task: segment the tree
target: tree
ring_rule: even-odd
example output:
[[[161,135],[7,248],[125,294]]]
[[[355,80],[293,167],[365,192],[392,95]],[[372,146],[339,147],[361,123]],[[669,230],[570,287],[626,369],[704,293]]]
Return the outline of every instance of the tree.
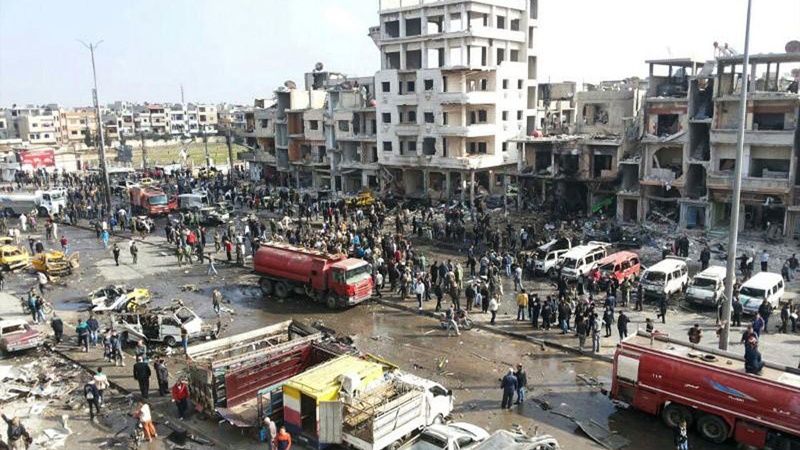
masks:
[[[87,125],[85,132],[84,142],[87,147],[93,147],[94,145],[94,140],[95,140],[89,127]]]

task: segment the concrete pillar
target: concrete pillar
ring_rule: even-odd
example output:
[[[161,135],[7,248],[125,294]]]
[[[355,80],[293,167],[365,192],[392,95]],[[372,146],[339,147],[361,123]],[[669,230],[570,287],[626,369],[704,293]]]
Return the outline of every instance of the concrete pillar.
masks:
[[[470,208],[472,213],[474,214],[475,208],[475,172],[474,170],[470,170],[470,187],[469,185],[470,191]]]
[[[429,190],[430,184],[429,177],[430,173],[429,169],[426,168],[422,170],[423,176],[423,193],[427,195]]]
[[[445,176],[445,185],[443,190],[444,194],[444,198],[448,200],[449,201],[451,193],[450,189],[450,185],[451,181],[450,171],[446,171],[444,172]]]
[[[401,44],[400,55],[400,67],[403,71],[404,70],[406,69],[406,53],[407,49],[406,44]],[[401,31],[402,35],[403,31]]]

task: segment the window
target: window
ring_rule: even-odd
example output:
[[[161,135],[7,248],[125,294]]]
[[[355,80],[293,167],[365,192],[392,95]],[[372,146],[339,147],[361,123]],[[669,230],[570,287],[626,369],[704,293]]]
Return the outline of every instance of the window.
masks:
[[[508,89],[509,84],[509,80],[507,79],[503,79],[502,82],[502,89]]]
[[[76,135],[79,133],[75,130],[72,130],[71,133],[72,135]]]
[[[435,138],[424,138],[423,141],[423,154],[425,155],[432,156],[436,154],[436,150],[435,146],[436,140]]]
[[[469,116],[469,124],[471,125],[477,123],[477,115],[475,111],[470,111]]]
[[[508,111],[503,111],[502,114],[502,121],[507,121],[508,119]]]
[[[434,83],[432,79],[425,79],[424,82],[424,87],[425,91],[433,91],[434,87]]]
[[[510,50],[509,59],[514,62],[519,62],[519,51],[517,50]]]
[[[488,80],[486,79],[481,79],[480,82],[480,90],[484,91],[488,90]]]
[[[424,115],[424,119],[425,123],[430,123],[430,124],[434,123],[434,113],[430,112],[425,112]]]
[[[497,49],[497,53],[496,64],[498,65],[502,63],[505,59],[505,50],[503,49]]]
[[[443,112],[442,115],[442,124],[444,125],[448,125],[448,114],[447,112]]]
[[[479,110],[478,113],[478,122],[483,123],[487,122],[487,111],[485,110]]]
[[[496,19],[496,24],[498,29],[505,29],[505,19],[507,19],[503,16],[497,16]]]
[[[260,119],[259,124],[260,127],[263,128],[267,128],[268,126],[268,119]],[[315,126],[316,121],[311,121],[309,126],[310,126],[311,129],[317,129]]]
[[[508,144],[507,142],[503,142],[501,148],[502,146],[502,152],[507,152],[508,148]]]
[[[415,92],[415,82],[413,81],[408,81],[407,84],[407,91],[409,94]]]
[[[412,110],[410,112],[409,110],[407,114],[408,120],[406,120],[410,123],[416,123],[417,120],[416,115],[416,111]]]
[[[390,92],[391,88],[391,83],[389,82],[382,82],[381,84],[381,88],[382,92],[386,93]]]
[[[417,150],[417,142],[415,141],[408,141],[407,144],[407,148],[409,153],[415,153]]]
[[[517,83],[517,89],[518,89],[522,90],[524,87],[524,81],[523,79],[519,79]]]
[[[521,111],[517,111],[517,120],[522,120],[523,118],[523,111],[519,110]]]
[[[382,116],[382,123],[386,123],[387,124],[391,123],[391,113],[382,113],[381,118]]]
[[[349,125],[348,121],[344,120],[339,120],[338,123],[338,127],[339,131],[345,131],[343,132],[349,131]]]
[[[315,120],[311,120],[310,122],[309,120],[309,129],[312,130],[318,130],[319,128],[319,121]],[[266,127],[267,120],[262,120],[262,127]],[[340,121],[340,129],[341,127],[341,122],[345,122],[344,121]]]
[[[382,143],[383,151],[386,152],[391,152],[392,150],[392,142],[390,141],[385,141]]]
[[[205,122],[207,120],[207,116],[205,115],[201,115],[200,114],[199,119],[201,122]],[[130,120],[125,120],[128,121]]]
[[[443,76],[442,79],[442,92],[448,92],[448,78],[445,76]]]
[[[482,154],[486,154],[487,152],[487,143],[485,142],[479,142],[478,145],[478,153]]]

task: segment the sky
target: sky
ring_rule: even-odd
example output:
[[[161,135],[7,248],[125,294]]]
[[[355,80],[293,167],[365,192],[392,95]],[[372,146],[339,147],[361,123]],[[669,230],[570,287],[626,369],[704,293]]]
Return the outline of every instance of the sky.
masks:
[[[320,60],[328,70],[355,76],[373,75],[379,68],[379,52],[367,34],[369,26],[378,25],[377,0],[36,0],[0,0],[0,106],[57,103],[68,107],[91,104],[91,64],[89,52],[79,41],[103,41],[95,52],[101,103],[122,100],[137,102],[179,102],[182,85],[186,101],[251,104],[254,98],[271,97],[273,90],[290,79],[302,86],[302,77]],[[692,56],[702,60],[713,58],[712,42],[728,43],[735,49],[743,52],[746,0],[674,0],[667,2],[632,0],[539,0],[539,27],[536,38],[540,82],[569,80],[591,82],[647,75],[646,59]],[[783,52],[786,41],[800,38],[800,0],[754,0],[750,47],[753,53]]]

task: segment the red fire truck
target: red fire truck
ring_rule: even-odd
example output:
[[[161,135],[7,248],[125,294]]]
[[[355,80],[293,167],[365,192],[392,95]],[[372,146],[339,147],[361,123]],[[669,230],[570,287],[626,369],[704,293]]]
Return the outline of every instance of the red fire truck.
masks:
[[[263,244],[256,252],[253,261],[255,271],[262,276],[260,286],[265,295],[275,295],[281,298],[286,298],[293,293],[305,295],[316,301],[322,301],[330,308],[352,306],[370,298],[373,290],[373,284],[368,263],[362,259],[349,258],[345,255],[336,255],[280,243]]]
[[[136,186],[129,189],[131,207],[134,213],[152,215],[167,214],[177,208],[177,199],[173,197],[170,199],[168,195],[160,189],[140,186]]]
[[[760,375],[747,374],[744,369],[744,360],[739,355],[675,340],[663,335],[640,332],[620,342],[614,355],[611,398],[641,411],[654,415],[660,415],[668,426],[675,427],[682,420],[695,427],[701,436],[710,441],[720,443],[731,438],[742,445],[779,450],[800,449],[800,370],[767,363]]]

